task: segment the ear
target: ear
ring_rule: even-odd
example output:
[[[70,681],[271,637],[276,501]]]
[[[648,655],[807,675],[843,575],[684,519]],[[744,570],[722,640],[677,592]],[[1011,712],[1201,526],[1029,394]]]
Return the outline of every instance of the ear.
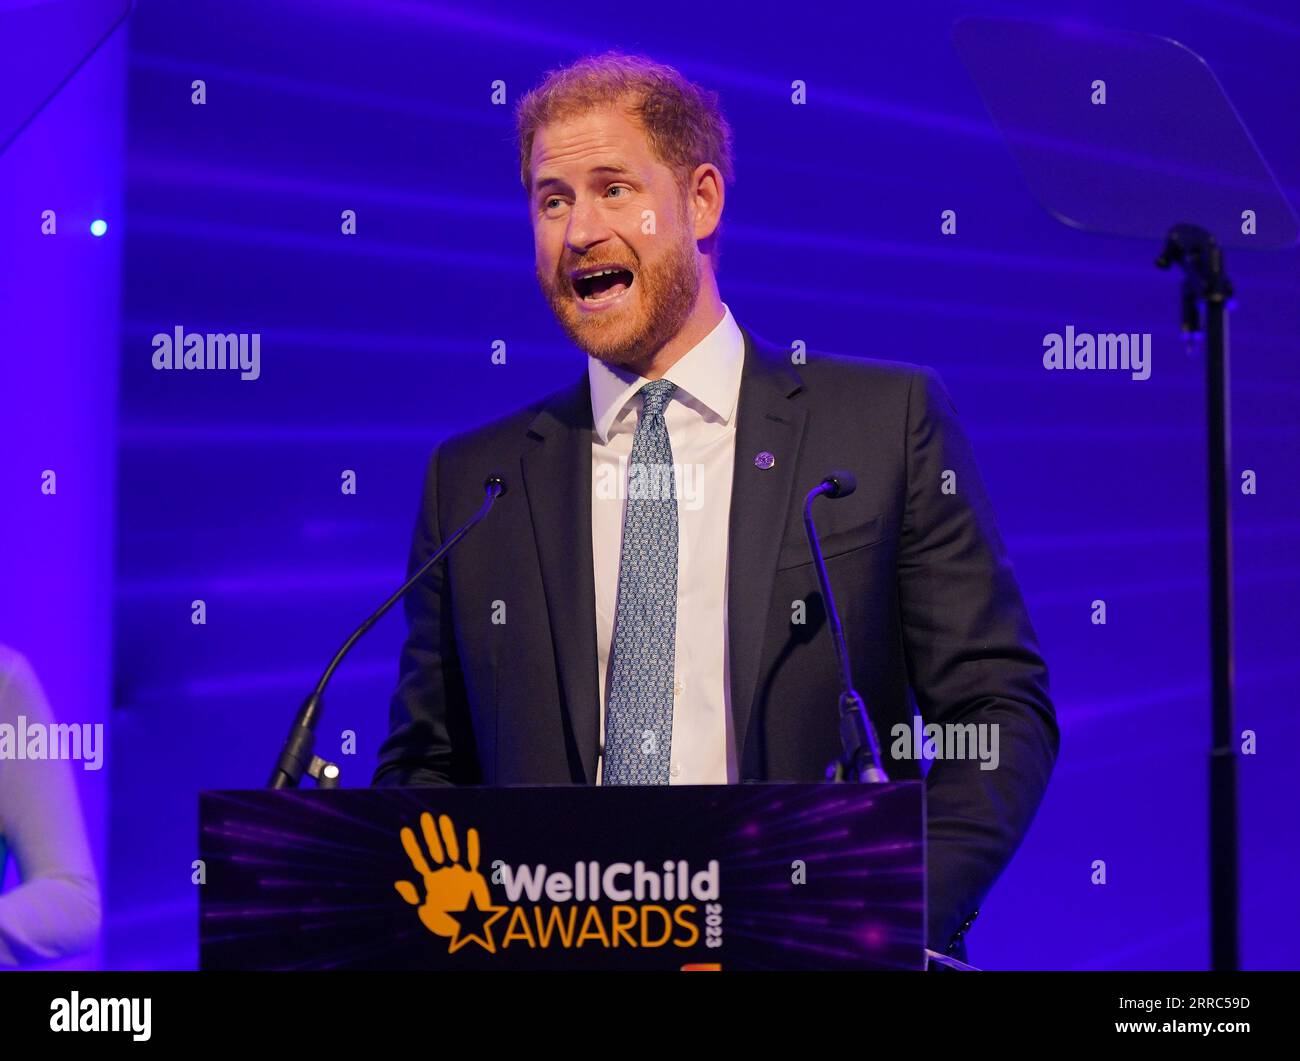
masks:
[[[700,242],[712,236],[719,226],[725,202],[725,189],[720,169],[711,163],[704,163],[694,169],[687,186],[688,204],[695,239]]]

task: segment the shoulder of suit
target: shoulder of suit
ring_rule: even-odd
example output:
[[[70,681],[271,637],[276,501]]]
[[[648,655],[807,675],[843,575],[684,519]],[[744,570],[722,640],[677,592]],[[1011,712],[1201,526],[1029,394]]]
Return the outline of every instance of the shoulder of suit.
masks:
[[[591,418],[585,374],[582,378],[477,425],[449,435],[439,445],[444,453],[454,452],[459,455],[485,451],[497,452],[502,445],[517,446],[530,427],[545,412],[560,418],[581,417]]]
[[[914,382],[936,373],[926,366],[905,361],[811,351],[805,351],[801,363],[791,361],[791,352],[765,339],[754,336],[755,348],[763,364],[771,371],[792,379],[797,379],[808,397],[852,398],[856,400],[864,396],[895,401],[905,400]]]

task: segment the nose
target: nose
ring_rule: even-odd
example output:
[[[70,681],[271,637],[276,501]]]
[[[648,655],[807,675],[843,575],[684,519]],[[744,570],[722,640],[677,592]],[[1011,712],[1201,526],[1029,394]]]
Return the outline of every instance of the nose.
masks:
[[[572,252],[578,255],[586,254],[590,248],[610,238],[612,233],[597,203],[589,198],[581,197],[575,201],[571,209],[566,234],[566,244]]]

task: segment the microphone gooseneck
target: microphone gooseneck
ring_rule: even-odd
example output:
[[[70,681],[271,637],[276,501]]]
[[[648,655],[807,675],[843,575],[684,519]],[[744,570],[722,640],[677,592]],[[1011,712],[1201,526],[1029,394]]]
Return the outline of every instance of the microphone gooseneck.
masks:
[[[314,777],[322,788],[338,786],[339,768],[313,754],[315,728],[321,714],[324,691],[334,672],[358,640],[368,632],[425,574],[455,546],[466,533],[486,516],[496,500],[506,492],[506,482],[502,476],[493,473],[484,482],[485,497],[483,504],[473,516],[444,541],[440,547],[373,613],[356,629],[335,654],[311,693],[300,708],[268,784],[273,789],[296,787],[304,774]]]
[[[814,562],[827,615],[840,673],[839,726],[843,755],[826,770],[828,779],[838,781],[885,782],[888,776],[883,766],[878,739],[861,697],[854,688],[846,641],[826,569],[824,558],[812,513],[812,504],[819,495],[834,499],[846,498],[856,490],[856,479],[851,472],[836,470],[825,476],[806,496],[803,514],[805,530]]]

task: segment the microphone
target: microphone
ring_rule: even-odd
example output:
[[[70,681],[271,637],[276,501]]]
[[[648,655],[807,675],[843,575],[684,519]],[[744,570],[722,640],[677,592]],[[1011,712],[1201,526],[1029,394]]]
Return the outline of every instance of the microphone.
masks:
[[[856,489],[856,478],[850,471],[836,470],[828,474],[807,494],[804,505],[804,525],[825,605],[840,672],[842,690],[839,701],[839,728],[843,754],[827,768],[827,781],[884,782],[890,780],[882,764],[878,739],[861,697],[853,687],[851,671],[841,622],[830,585],[823,553],[812,515],[812,503],[819,496],[840,499],[851,495]]]
[[[819,487],[830,499],[837,499],[849,496],[855,491],[857,486],[856,477],[850,472],[842,470],[835,470],[824,477]]]
[[[340,773],[337,765],[323,760],[313,753],[315,728],[321,714],[323,693],[334,672],[354,645],[436,563],[444,557],[468,531],[484,518],[496,500],[506,493],[506,482],[502,476],[493,473],[484,481],[485,499],[478,511],[464,524],[445,540],[441,547],[356,629],[334,656],[315,687],[300,708],[267,786],[271,790],[297,787],[304,773],[316,779],[319,788],[334,788],[338,786]]]

